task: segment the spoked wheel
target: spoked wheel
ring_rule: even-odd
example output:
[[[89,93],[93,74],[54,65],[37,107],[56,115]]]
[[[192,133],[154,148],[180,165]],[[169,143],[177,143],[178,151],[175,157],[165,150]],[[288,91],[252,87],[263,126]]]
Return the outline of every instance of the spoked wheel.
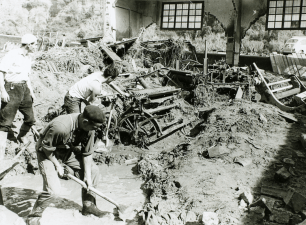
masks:
[[[130,113],[125,116],[119,121],[118,126],[119,138],[121,142],[125,145],[134,144],[138,146],[139,147],[146,147],[152,142],[157,139],[161,132],[161,130],[156,120],[150,115],[145,113],[142,115],[139,113]]]

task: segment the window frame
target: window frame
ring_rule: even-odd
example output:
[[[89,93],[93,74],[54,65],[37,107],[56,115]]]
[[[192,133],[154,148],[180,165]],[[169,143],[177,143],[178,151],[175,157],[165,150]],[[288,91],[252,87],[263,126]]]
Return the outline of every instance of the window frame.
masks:
[[[204,1],[184,1],[180,2],[162,2],[161,12],[161,16],[160,29],[163,30],[201,30],[203,26],[204,8]],[[191,3],[194,4],[200,4],[202,5],[201,12],[201,17],[200,28],[189,28],[190,9],[190,5]],[[188,4],[188,9],[187,22],[187,28],[175,28],[176,24],[177,14],[176,16],[177,10],[177,5],[180,4]],[[163,28],[164,18],[164,11],[165,13],[164,6],[165,4],[169,4],[169,8],[171,4],[172,5],[175,5],[174,12],[174,27],[172,28]],[[197,21],[195,19],[193,24],[195,25]],[[194,16],[198,16],[196,13]],[[181,20],[181,25],[183,24]],[[166,23],[169,24],[169,21]],[[169,12],[171,11],[170,9]],[[195,10],[197,10],[196,8]],[[168,16],[169,18],[169,15]]]
[[[295,5],[295,0],[268,0],[267,4],[266,25],[266,30],[306,30],[306,0],[300,0],[300,4],[299,5]],[[293,20],[292,18],[295,14],[295,16],[299,15],[299,16],[298,20]],[[279,2],[283,2],[283,6],[282,7],[278,7],[277,3]],[[276,27],[275,29],[275,26],[277,22],[281,23],[281,27]],[[276,15],[277,16],[281,16],[282,20],[276,20]],[[269,21],[270,23],[274,23],[274,27],[269,27]],[[287,25],[284,23],[290,23],[290,27],[283,27]],[[271,6],[271,2],[275,2],[276,6]],[[293,23],[291,22],[296,22],[296,27],[292,27]],[[274,20],[269,20],[270,16],[275,18]],[[277,13],[277,9],[278,9],[283,12],[281,13]],[[300,12],[294,12],[294,9],[298,10]],[[291,17],[291,19],[286,19],[286,15],[287,15],[287,17]],[[291,11],[290,13],[286,13],[286,11]],[[270,13],[275,10],[275,13]],[[300,26],[303,25],[303,27]],[[291,3],[289,4],[286,3]]]

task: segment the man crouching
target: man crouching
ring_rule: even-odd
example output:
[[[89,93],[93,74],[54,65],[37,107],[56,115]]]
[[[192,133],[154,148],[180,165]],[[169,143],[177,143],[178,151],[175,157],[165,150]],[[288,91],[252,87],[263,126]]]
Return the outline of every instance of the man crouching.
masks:
[[[100,127],[105,123],[105,116],[102,110],[96,106],[90,105],[85,107],[84,112],[59,116],[49,123],[45,129],[41,133],[39,140],[36,145],[37,157],[39,168],[43,178],[43,193],[40,194],[29,217],[41,217],[44,209],[50,205],[61,191],[61,186],[59,178],[64,176],[64,166],[67,171],[85,182],[90,187],[96,187],[99,179],[99,168],[93,163],[92,154],[94,150],[94,142],[95,130]],[[102,217],[110,213],[100,211],[96,205],[95,195],[88,189],[82,188],[82,200],[83,204],[82,215],[92,214],[98,217]]]

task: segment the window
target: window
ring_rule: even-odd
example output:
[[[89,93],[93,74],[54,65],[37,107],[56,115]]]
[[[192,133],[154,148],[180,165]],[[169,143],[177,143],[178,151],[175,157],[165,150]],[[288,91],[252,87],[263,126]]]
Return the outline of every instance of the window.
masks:
[[[306,29],[306,0],[268,0],[268,10],[266,27],[268,30],[277,29],[285,30],[286,29],[290,30],[295,29]]]
[[[162,17],[161,28],[164,29],[201,29],[202,27],[203,17],[203,13],[204,7],[203,2],[194,2],[188,1],[190,2],[172,3],[163,3],[162,8]]]

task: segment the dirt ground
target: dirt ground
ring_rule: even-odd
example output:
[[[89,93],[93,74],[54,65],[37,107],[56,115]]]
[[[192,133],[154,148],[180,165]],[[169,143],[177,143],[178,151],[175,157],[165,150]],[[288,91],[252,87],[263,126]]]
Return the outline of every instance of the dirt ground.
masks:
[[[289,224],[280,222],[276,217],[270,218],[263,207],[253,207],[248,210],[247,203],[238,198],[242,192],[250,193],[254,201],[262,195],[261,190],[263,186],[285,189],[294,188],[296,192],[306,196],[306,158],[305,151],[299,139],[301,133],[306,132],[306,116],[299,114],[295,114],[298,122],[287,120],[278,114],[278,109],[271,105],[241,100],[240,101],[216,102],[209,108],[191,112],[192,116],[198,116],[198,121],[182,131],[178,131],[152,146],[149,150],[131,146],[115,145],[110,153],[96,154],[95,159],[96,163],[102,166],[108,166],[109,171],[115,168],[127,169],[123,162],[136,157],[141,161],[135,166],[137,176],[143,178],[138,186],[141,196],[142,209],[137,209],[141,218],[133,224],[143,224],[146,220],[148,225],[161,224],[201,224],[203,212],[212,212],[217,214],[218,224],[253,224]],[[63,100],[68,88],[82,77],[82,75],[45,73],[35,72],[31,79],[37,99],[34,106],[38,129],[43,128],[46,123],[42,121],[51,106],[58,108],[63,104]],[[32,172],[34,177],[40,176],[38,172],[33,141],[29,149],[21,158],[21,164],[14,169],[5,179],[4,186],[8,187],[14,176],[27,176]],[[300,214],[295,213],[278,198],[272,207],[285,212],[289,214],[291,225],[302,221]],[[18,145],[10,140],[7,146],[7,160],[0,165],[1,172],[11,163],[10,159],[18,152]],[[292,177],[284,182],[275,179],[275,172],[283,167],[290,171]],[[135,202],[135,198],[127,198],[131,193],[115,182],[114,186],[118,195],[122,189],[122,198],[131,203]],[[22,122],[22,117],[19,113],[15,120],[13,130],[16,134]],[[28,183],[38,179],[26,179],[19,186],[29,187]],[[34,189],[40,191],[42,183],[38,183]],[[73,197],[69,198],[80,204],[80,200]],[[29,133],[29,138],[33,140],[33,135]],[[108,189],[113,189],[110,182]],[[134,183],[132,178],[129,182]]]

